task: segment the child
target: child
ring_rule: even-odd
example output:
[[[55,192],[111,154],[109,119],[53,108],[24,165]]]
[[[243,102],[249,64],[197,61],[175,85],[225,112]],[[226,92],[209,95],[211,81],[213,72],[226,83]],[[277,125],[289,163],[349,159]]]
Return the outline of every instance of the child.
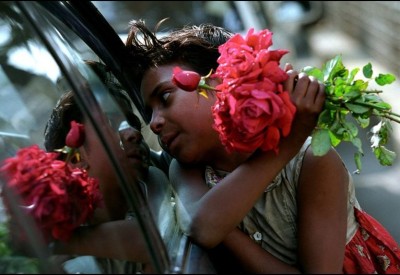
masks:
[[[400,273],[400,254],[397,244],[384,227],[362,210],[356,199],[351,175],[334,149],[321,157],[314,156],[308,138],[316,124],[316,120],[323,107],[324,99],[324,87],[314,79],[292,70],[290,64],[286,68],[289,78],[284,84],[284,89],[289,92],[297,109],[290,135],[281,141],[278,154],[256,151],[251,154],[237,153],[228,154],[211,125],[213,121],[211,110],[216,98],[209,90],[207,99],[194,92],[190,93],[178,88],[171,80],[174,66],[204,75],[217,68],[218,47],[233,35],[224,29],[207,24],[196,26],[189,26],[158,39],[140,22],[133,22],[126,44],[132,54],[132,61],[140,60],[135,75],[141,86],[141,92],[146,106],[151,112],[150,128],[157,134],[164,149],[176,159],[171,164],[169,177],[177,192],[176,199],[181,226],[194,242],[210,249],[220,243],[228,248],[241,264],[245,272],[262,273]],[[208,85],[215,86],[219,83],[214,79]]]
[[[64,263],[64,268],[70,273],[87,271],[94,272],[98,269],[104,273],[127,273],[149,271],[150,266],[142,267],[142,263],[150,263],[150,257],[147,251],[147,244],[136,219],[133,211],[127,211],[125,219],[109,221],[104,215],[94,221],[89,221],[89,226],[84,226],[78,229],[67,243],[56,242],[54,248],[54,254],[79,255],[91,255],[96,256],[96,262],[90,257],[76,257]],[[121,146],[121,152],[125,154],[127,163],[137,175],[146,199],[162,235],[168,234],[168,230],[172,230],[170,225],[173,216],[170,199],[168,180],[163,172],[150,164],[150,150],[141,133],[141,121],[133,112],[133,106],[129,97],[124,90],[118,88],[116,82],[105,81],[106,77],[106,72],[99,76],[106,84],[122,111],[105,114],[109,117],[110,124],[101,127],[111,127],[115,133],[115,142]],[[70,91],[62,95],[52,113],[45,130],[45,147],[49,152],[65,146],[65,139],[70,127],[70,121],[74,120],[85,125],[85,142],[79,149],[81,159],[74,164],[85,167],[91,176],[99,180],[102,187],[109,191],[114,189],[115,193],[107,195],[123,201],[118,203],[118,207],[128,208],[122,195],[117,178],[107,155],[91,123],[86,120],[76,101],[74,93]],[[90,64],[94,67],[99,70],[100,64]],[[93,267],[93,263],[98,263],[99,267]]]

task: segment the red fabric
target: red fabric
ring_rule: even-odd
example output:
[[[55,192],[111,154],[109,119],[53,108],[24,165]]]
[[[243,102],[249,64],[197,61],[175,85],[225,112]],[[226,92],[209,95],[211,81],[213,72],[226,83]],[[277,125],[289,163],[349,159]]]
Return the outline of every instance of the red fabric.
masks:
[[[343,272],[346,274],[370,274],[374,273],[385,274],[400,274],[400,253],[399,246],[390,234],[380,223],[367,213],[361,210],[355,208],[355,216],[360,226],[355,235],[352,239],[346,246]]]

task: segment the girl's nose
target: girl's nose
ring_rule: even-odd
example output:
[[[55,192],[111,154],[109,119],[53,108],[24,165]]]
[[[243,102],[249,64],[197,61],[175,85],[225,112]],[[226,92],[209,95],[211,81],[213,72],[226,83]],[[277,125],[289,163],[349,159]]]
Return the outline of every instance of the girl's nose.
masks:
[[[165,122],[165,119],[160,115],[156,112],[153,111],[153,112],[150,123],[149,124],[151,130],[156,134],[160,134],[163,126]]]
[[[127,121],[122,121],[119,127],[119,131],[121,142],[122,143],[132,143],[139,144],[143,141],[143,137],[140,131],[130,125]]]
[[[141,132],[132,127],[127,127],[127,128],[120,130],[120,134],[121,138],[124,142],[129,142],[138,144],[142,142],[143,138]]]

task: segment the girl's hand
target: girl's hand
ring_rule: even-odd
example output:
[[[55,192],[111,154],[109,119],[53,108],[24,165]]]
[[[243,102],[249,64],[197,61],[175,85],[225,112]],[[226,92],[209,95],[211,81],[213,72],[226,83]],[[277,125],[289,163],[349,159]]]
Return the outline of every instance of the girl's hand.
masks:
[[[296,128],[309,135],[317,124],[317,120],[319,115],[323,109],[325,100],[325,88],[324,84],[319,82],[316,78],[307,76],[305,73],[298,73],[297,71],[293,70],[291,64],[286,64],[285,69],[289,77],[284,83],[284,90],[288,91],[291,97],[293,103],[296,107],[296,113],[292,128],[294,132]]]

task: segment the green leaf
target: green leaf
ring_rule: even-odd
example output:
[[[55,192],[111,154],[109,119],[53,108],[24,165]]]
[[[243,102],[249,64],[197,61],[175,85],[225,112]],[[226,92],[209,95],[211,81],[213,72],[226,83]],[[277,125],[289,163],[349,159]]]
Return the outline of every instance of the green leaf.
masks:
[[[316,129],[313,133],[312,148],[315,155],[323,155],[327,153],[332,146],[335,147],[343,141],[351,142],[357,149],[354,159],[359,172],[361,169],[361,158],[363,155],[361,139],[358,136],[359,132],[358,127],[365,128],[369,126],[371,115],[381,119],[382,123],[378,126],[374,126],[370,138],[372,150],[375,152],[375,156],[385,165],[393,161],[393,152],[392,152],[383,147],[388,141],[389,137],[390,127],[389,120],[400,123],[400,115],[393,113],[391,105],[383,101],[379,94],[383,91],[372,90],[368,90],[369,82],[361,79],[355,79],[357,74],[361,69],[355,68],[350,71],[342,64],[342,55],[338,55],[324,63],[321,70],[314,67],[307,67],[302,70],[309,75],[317,78],[325,84],[325,89],[326,99],[324,105],[324,109],[319,116]],[[396,78],[391,74],[380,74],[373,79],[381,86],[392,83]],[[372,64],[368,63],[362,69],[364,77],[371,80],[373,76]],[[356,123],[353,123],[348,120],[348,114],[354,118]]]
[[[390,166],[393,164],[394,160],[396,157],[396,153],[392,151],[389,150],[383,146],[381,146],[374,149],[373,150],[373,151],[380,164],[384,166]]]
[[[357,89],[352,88],[354,87],[347,87],[345,94],[343,96],[344,100],[347,101],[355,100],[357,98],[361,96],[361,92]]]
[[[344,67],[342,63],[342,59],[341,55],[337,55],[332,59],[328,60],[325,65],[323,71],[324,77],[324,81],[329,81],[333,82],[334,77],[338,75],[339,74],[340,76],[340,71],[344,69]]]
[[[392,108],[392,107],[389,103],[383,102],[379,102],[374,104],[375,108],[377,108],[381,110],[391,110]]]
[[[326,154],[329,150],[331,147],[329,132],[329,130],[323,129],[317,129],[313,132],[312,137],[311,145],[314,155],[318,156],[322,156]]]
[[[358,138],[353,138],[352,140],[352,144],[356,147],[359,153],[363,154],[362,143],[362,141]]]
[[[357,121],[361,128],[365,128],[369,126],[370,122],[370,118],[369,117],[365,118],[364,118],[361,116],[355,116],[356,121]]]
[[[318,124],[320,127],[321,128],[329,128],[332,124],[334,121],[333,115],[330,113],[333,111],[326,109],[320,113],[320,114],[318,118]]]
[[[312,76],[316,77],[319,81],[323,82],[324,80],[323,72],[319,69],[315,67],[307,66],[301,70],[306,73],[308,76]]]
[[[361,157],[363,157],[363,154],[359,152],[356,152],[354,155],[354,160],[356,165],[357,171],[355,173],[359,174],[362,169]]]
[[[344,124],[351,136],[354,137],[358,135],[358,129],[356,125],[352,122],[348,121],[346,121],[345,124]]]
[[[353,69],[349,75],[348,79],[347,80],[347,84],[351,84],[351,83],[354,79],[354,78],[359,71],[359,68],[354,68],[356,69]]]
[[[388,84],[390,84],[396,80],[395,76],[392,74],[379,74],[378,77],[375,78],[375,82],[379,85],[382,86]]]
[[[368,82],[367,82],[363,80],[355,80],[352,85],[354,87],[352,88],[361,91],[359,92],[365,91],[368,87]]]
[[[371,63],[369,63],[363,67],[363,75],[367,78],[371,78],[373,74],[372,66]]]
[[[337,147],[341,142],[342,140],[335,135],[334,134],[332,131],[329,131],[330,140],[333,147]]]
[[[371,108],[355,104],[350,103],[346,103],[345,105],[350,111],[355,113],[358,114],[362,114],[369,111],[370,109]]]

